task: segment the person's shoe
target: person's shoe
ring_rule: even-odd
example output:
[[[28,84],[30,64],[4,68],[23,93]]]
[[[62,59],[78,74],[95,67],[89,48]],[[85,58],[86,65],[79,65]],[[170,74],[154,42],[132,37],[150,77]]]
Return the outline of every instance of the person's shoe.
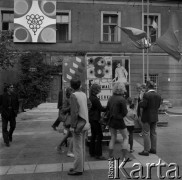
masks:
[[[58,153],[64,153],[64,150],[60,147],[58,146],[55,148]]]
[[[69,170],[68,175],[82,175],[83,173],[82,172],[78,172],[73,170],[74,171],[70,171]]]
[[[9,147],[10,147],[10,144],[9,143],[5,143],[6,146]]]
[[[134,152],[133,148],[131,151],[130,149],[130,153],[133,153]]]
[[[144,156],[149,156],[149,152],[143,151],[141,152],[140,152],[137,154]]]
[[[106,158],[102,156],[96,156],[95,158],[98,160],[106,160]]]
[[[69,171],[70,172],[74,171],[74,168],[70,168]]]
[[[9,136],[9,141],[12,142],[12,136]]]
[[[149,153],[154,154],[156,154],[156,150],[154,150],[150,149]]]
[[[94,154],[90,154],[90,157],[95,157],[95,155]]]
[[[53,130],[57,131],[56,127],[53,125],[52,126]]]
[[[66,154],[68,155],[66,156],[70,157],[74,157],[74,154],[70,152]]]
[[[139,136],[142,137],[143,135],[142,131],[140,134],[139,132]]]

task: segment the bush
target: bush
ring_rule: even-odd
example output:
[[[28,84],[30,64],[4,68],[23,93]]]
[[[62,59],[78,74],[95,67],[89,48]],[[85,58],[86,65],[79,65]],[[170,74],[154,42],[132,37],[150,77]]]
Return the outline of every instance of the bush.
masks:
[[[18,83],[17,84],[17,88],[20,100],[21,99],[23,99],[23,107],[26,108],[30,108],[30,109],[37,106],[43,102],[45,102],[48,95],[50,89],[51,73],[52,73],[51,66],[48,65],[43,62],[43,57],[41,53],[37,52],[29,52],[31,53],[23,54],[20,59],[21,70],[20,79]]]

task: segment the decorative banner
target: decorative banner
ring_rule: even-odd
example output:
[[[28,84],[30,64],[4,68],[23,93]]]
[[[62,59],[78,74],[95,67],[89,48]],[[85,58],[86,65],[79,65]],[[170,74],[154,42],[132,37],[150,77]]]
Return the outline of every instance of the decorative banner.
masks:
[[[56,0],[14,0],[14,42],[31,42],[36,43],[40,42],[45,43],[56,43]]]
[[[106,106],[108,101],[109,97],[112,96],[112,88],[114,83],[119,81],[120,82],[124,83],[129,82],[129,60],[127,57],[115,56],[102,56],[104,55],[98,56],[93,56],[89,55],[88,57],[87,55],[87,95],[89,95],[89,91],[90,87],[93,83],[98,83],[101,87],[101,93],[97,94],[103,106]],[[129,94],[129,87],[127,84],[126,87],[127,91],[126,95],[128,98]],[[126,75],[126,76],[125,80],[124,76]]]
[[[79,56],[68,56],[66,57],[65,55],[63,62],[63,86],[66,87],[70,86],[70,81],[73,77],[77,77],[81,80],[82,84],[82,90],[85,91],[86,89],[85,85],[86,79],[85,62],[85,57],[83,56],[77,57]]]

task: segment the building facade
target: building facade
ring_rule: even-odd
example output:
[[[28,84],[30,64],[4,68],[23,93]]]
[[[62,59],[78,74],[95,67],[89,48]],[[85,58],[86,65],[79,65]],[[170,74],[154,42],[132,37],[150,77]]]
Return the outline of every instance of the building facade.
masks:
[[[165,33],[171,24],[171,17],[174,13],[178,19],[180,28],[179,35],[180,53],[182,50],[182,5],[179,1],[163,1],[151,0],[147,5],[147,1],[136,1],[104,0],[57,0],[56,5],[56,43],[14,43],[17,47],[26,50],[24,51],[38,50],[44,54],[45,61],[54,64],[63,63],[63,71],[58,74],[53,76],[52,87],[50,94],[50,98],[53,102],[57,100],[57,96],[59,89],[68,84],[70,79],[78,73],[82,78],[82,81],[86,83],[87,88],[91,80],[106,77],[108,72],[113,72],[108,75],[108,79],[114,79],[114,68],[116,68],[116,62],[119,61],[124,65],[128,73],[128,95],[132,97],[137,96],[136,83],[143,83],[146,79],[148,74],[149,78],[157,83],[157,91],[161,94],[164,99],[168,99],[174,105],[182,105],[182,63],[176,60],[163,51],[160,47],[155,44],[156,39]],[[147,31],[152,45],[148,50],[148,57],[147,50],[139,49],[121,29],[121,27],[131,27]],[[14,28],[14,2],[11,0],[2,0],[0,3],[0,30],[10,30]],[[89,63],[95,62],[99,57],[104,59],[105,65],[104,74],[102,77],[102,71],[93,77],[92,74],[95,67],[92,69]],[[0,76],[1,85],[7,81],[12,81],[5,71],[1,71],[1,78]],[[14,73],[14,77],[13,81],[17,81],[17,68],[13,68],[10,73]],[[103,83],[103,90],[109,90],[112,88]],[[105,92],[103,99],[107,99],[108,92]],[[112,68],[109,67],[110,59],[112,62]]]

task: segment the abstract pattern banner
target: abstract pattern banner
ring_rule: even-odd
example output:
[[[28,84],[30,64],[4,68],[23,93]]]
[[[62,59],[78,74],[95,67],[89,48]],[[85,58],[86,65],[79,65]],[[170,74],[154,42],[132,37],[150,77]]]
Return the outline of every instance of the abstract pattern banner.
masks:
[[[56,0],[14,0],[14,42],[31,43],[56,43]]]

